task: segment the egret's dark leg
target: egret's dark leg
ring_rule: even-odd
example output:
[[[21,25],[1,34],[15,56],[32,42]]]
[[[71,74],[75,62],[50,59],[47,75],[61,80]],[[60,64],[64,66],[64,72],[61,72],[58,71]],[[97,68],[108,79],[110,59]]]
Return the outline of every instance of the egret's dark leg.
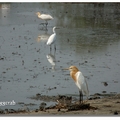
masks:
[[[46,23],[46,31],[47,29],[48,22],[46,21],[45,25]]]
[[[81,96],[81,100],[82,102],[80,103],[83,103],[83,93],[81,92],[82,93]]]
[[[54,58],[55,56],[56,50],[54,50]]]
[[[48,24],[48,23],[46,20],[46,28]]]
[[[54,47],[56,53],[56,45],[54,43]]]
[[[81,104],[82,99],[81,101],[82,97],[82,91],[79,91],[79,96],[80,94],[79,98],[80,97],[79,101],[80,103]]]
[[[83,95],[82,91],[79,91],[80,97],[80,101],[79,101],[81,105],[83,102]]]
[[[51,46],[50,48],[50,56],[51,54]]]
[[[50,44],[50,46],[50,53],[52,49],[51,46]]]

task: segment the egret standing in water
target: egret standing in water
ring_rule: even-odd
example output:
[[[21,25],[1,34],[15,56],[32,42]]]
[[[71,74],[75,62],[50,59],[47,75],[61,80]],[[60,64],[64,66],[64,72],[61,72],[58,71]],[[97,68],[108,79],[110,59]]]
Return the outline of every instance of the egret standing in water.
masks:
[[[70,71],[70,75],[73,79],[75,83],[79,90],[80,96],[80,103],[84,102],[83,101],[83,92],[87,97],[88,100],[89,93],[88,86],[86,80],[85,80],[83,75],[78,69],[76,66],[71,66],[68,68],[63,70],[69,70]]]
[[[55,29],[60,29],[56,27],[53,27],[53,33],[49,38],[46,44],[50,46],[50,52],[51,50],[51,46],[53,43],[56,44],[54,43],[56,39],[56,34]],[[56,52],[56,45],[54,45],[54,48]]]
[[[53,17],[51,15],[47,14],[42,14],[39,12],[36,13],[36,14],[38,17],[39,18],[46,21],[47,22],[43,24],[46,24],[46,27],[47,29],[48,21],[53,19]]]

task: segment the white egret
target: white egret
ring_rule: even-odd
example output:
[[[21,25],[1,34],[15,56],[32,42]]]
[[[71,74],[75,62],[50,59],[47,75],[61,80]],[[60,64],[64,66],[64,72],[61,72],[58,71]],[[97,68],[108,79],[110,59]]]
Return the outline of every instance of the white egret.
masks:
[[[46,21],[45,25],[46,23],[46,27],[47,29],[48,21],[53,19],[53,17],[51,15],[47,14],[42,14],[39,12],[36,13],[36,14],[38,17],[39,18]]]
[[[80,103],[82,103],[83,99],[83,92],[87,97],[88,100],[89,93],[88,86],[86,80],[85,80],[83,75],[78,69],[76,66],[71,66],[68,68],[63,70],[69,70],[70,71],[70,75],[73,79],[75,83],[79,90],[80,96]]]
[[[55,29],[60,29],[56,27],[53,27],[53,33],[49,38],[46,44],[50,46],[50,51],[51,49],[51,45],[55,42],[56,38],[56,34]],[[54,48],[56,51],[56,46],[54,44]]]

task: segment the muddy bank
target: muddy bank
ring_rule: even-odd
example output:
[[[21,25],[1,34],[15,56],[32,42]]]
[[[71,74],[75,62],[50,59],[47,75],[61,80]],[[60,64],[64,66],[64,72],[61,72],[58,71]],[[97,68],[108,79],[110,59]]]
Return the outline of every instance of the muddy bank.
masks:
[[[85,102],[81,105],[80,103],[79,105],[79,101],[73,102],[75,103],[70,102],[71,100],[71,98],[66,96],[59,96],[57,101],[55,105],[53,106],[46,107],[46,103],[44,102],[40,104],[39,109],[36,109],[32,111],[30,111],[26,109],[16,111],[11,109],[12,110],[6,110],[4,111],[0,110],[0,114],[5,116],[8,115],[21,115],[19,116],[28,115],[60,115],[74,115],[78,116],[86,115],[90,116],[91,115],[105,115],[119,115],[120,113],[120,94],[118,94],[116,95],[108,96],[101,98],[92,99],[92,98],[87,101],[83,101]]]

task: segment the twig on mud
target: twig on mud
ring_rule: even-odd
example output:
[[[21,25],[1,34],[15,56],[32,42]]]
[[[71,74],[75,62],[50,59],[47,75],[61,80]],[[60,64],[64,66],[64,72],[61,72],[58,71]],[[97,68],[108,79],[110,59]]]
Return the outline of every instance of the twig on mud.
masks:
[[[49,108],[51,107],[45,109],[58,109],[59,112],[61,108],[62,109],[67,109],[67,112],[72,111],[83,110],[87,110],[85,109],[89,110],[91,109],[94,110],[98,109],[98,108],[91,106],[90,107],[90,103],[86,104],[85,103],[81,104],[72,103],[70,104],[64,104],[59,102],[61,101],[57,100],[58,105],[57,103],[54,107]]]

